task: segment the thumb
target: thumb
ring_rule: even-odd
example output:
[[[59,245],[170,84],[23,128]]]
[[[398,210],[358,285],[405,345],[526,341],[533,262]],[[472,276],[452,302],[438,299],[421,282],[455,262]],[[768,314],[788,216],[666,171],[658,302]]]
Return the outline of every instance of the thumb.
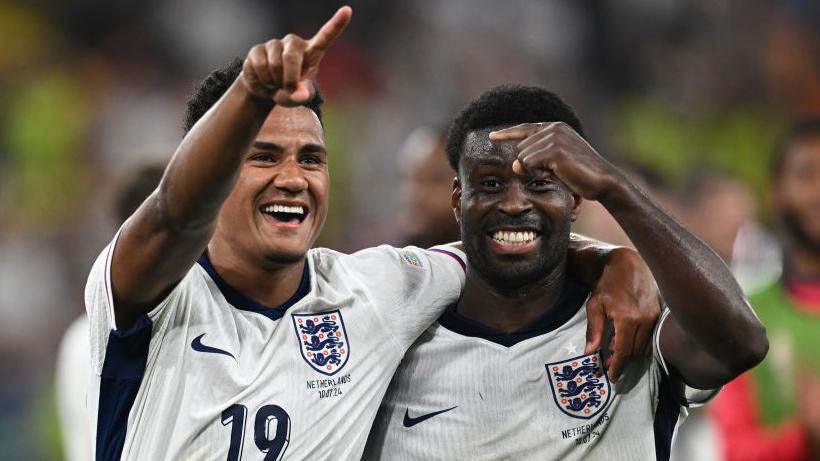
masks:
[[[292,93],[291,98],[294,102],[303,103],[308,102],[313,95],[315,91],[312,82],[303,80],[298,82],[297,85],[296,90]]]

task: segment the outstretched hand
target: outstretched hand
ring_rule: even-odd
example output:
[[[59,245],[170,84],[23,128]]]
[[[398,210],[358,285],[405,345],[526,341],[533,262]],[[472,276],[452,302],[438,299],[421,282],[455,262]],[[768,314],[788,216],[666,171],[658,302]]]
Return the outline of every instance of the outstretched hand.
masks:
[[[315,93],[314,83],[320,63],[330,45],[339,37],[351,20],[353,10],[348,6],[344,6],[337,11],[331,19],[326,22],[312,38],[306,40],[294,34],[289,34],[281,39],[273,39],[262,44],[258,44],[251,48],[244,62],[240,78],[248,92],[255,97],[262,99],[273,100],[275,104],[290,107],[305,104]]]

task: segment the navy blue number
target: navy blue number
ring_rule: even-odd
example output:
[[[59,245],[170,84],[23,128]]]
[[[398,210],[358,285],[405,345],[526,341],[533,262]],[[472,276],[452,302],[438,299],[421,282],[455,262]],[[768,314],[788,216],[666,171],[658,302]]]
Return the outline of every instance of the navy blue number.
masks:
[[[290,433],[290,418],[286,411],[277,405],[265,405],[257,412],[255,420],[254,435],[255,444],[262,452],[266,453],[264,461],[279,461],[284,453],[289,443]]]
[[[247,413],[247,409],[244,405],[234,404],[222,412],[221,421],[223,426],[232,424],[231,433],[231,440],[227,458],[227,461],[238,461],[241,459],[244,436],[245,428],[245,421]]]
[[[254,431],[254,441],[259,450],[266,454],[264,461],[279,461],[284,454],[289,443],[290,433],[290,417],[284,409],[276,405],[265,405],[258,410],[255,418]],[[234,404],[222,412],[221,421],[223,426],[231,425],[231,440],[227,458],[227,461],[240,461],[242,457],[242,450],[245,432],[245,423],[247,415],[247,409],[244,405]]]

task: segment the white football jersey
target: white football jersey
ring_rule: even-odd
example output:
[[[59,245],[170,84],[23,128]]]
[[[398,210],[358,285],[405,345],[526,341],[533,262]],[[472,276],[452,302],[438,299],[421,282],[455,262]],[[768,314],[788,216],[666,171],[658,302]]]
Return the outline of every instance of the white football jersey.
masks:
[[[216,272],[204,254],[165,300],[126,331],[116,329],[110,285],[110,260],[116,237],[95,262],[85,291],[90,324],[91,365],[97,377],[89,390],[97,460],[358,460],[381,399],[403,355],[413,342],[459,295],[464,282],[463,254],[454,248],[426,250],[383,246],[348,255],[325,249],[310,249],[300,289],[291,300],[276,309],[264,306],[233,290]]]
[[[87,316],[83,314],[72,322],[66,331],[61,342],[57,357],[55,376],[55,393],[63,445],[63,450],[66,461],[88,461],[91,457],[91,447],[93,436],[89,426],[89,416],[86,405],[91,370],[89,354],[89,324]]]
[[[657,326],[654,354],[629,363],[616,387],[602,370],[600,354],[584,355],[587,318],[584,306],[589,291],[579,283],[571,281],[568,289],[551,312],[531,326],[513,334],[504,334],[470,320],[449,309],[407,352],[388,390],[373,427],[364,456],[365,460],[633,460],[668,459],[670,445],[677,425],[686,415],[686,406],[691,402],[681,397],[682,386],[668,375],[657,345]],[[702,401],[714,392],[686,393],[693,400]],[[669,313],[666,309],[659,326]]]

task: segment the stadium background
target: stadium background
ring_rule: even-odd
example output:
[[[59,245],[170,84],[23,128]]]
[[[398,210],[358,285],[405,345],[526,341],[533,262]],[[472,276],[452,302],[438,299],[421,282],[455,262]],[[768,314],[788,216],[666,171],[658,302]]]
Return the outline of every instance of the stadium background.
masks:
[[[435,133],[471,98],[494,84],[514,82],[550,87],[577,108],[593,145],[637,176],[653,195],[727,257],[748,287],[776,274],[778,255],[767,225],[765,194],[770,154],[777,135],[791,119],[820,111],[820,4],[811,0],[766,1],[754,0],[490,1],[429,0],[402,2],[352,1],[354,21],[326,58],[319,77],[327,99],[325,123],[330,154],[332,185],[331,211],[320,244],[348,252],[374,243],[401,243],[406,204],[409,135],[423,126]],[[136,166],[167,160],[180,139],[185,99],[193,84],[230,57],[244,54],[252,44],[292,32],[309,35],[341,4],[337,2],[262,0],[27,1],[3,0],[0,9],[0,225],[0,460],[61,460],[53,381],[56,350],[67,324],[83,311],[82,290],[91,261],[114,232],[113,191]],[[590,203],[577,229],[597,237],[617,241],[622,238]]]

